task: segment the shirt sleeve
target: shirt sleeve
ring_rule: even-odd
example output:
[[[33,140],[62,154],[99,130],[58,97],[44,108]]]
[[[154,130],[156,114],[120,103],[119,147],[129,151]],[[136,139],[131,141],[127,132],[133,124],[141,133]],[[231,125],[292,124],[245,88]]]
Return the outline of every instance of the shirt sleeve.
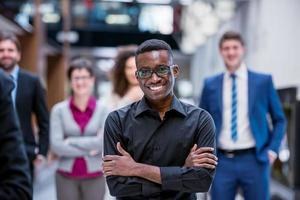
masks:
[[[62,118],[60,109],[69,109],[67,108],[62,108],[58,106],[60,105],[55,105],[52,109],[51,113],[50,114],[50,137],[51,149],[53,152],[59,156],[72,157],[76,157],[89,155],[89,151],[77,148],[73,146],[68,142],[65,140],[64,135],[64,126]]]
[[[274,153],[278,153],[279,147],[286,130],[286,120],[282,107],[279,96],[278,95],[273,84],[272,77],[270,76],[268,80],[268,89],[269,93],[268,98],[269,96],[268,103],[268,110],[271,116],[273,129],[272,130],[272,140],[271,138],[269,149],[273,151]]]
[[[35,83],[35,93],[34,106],[33,110],[36,116],[39,130],[38,134],[39,142],[39,154],[41,154],[45,156],[47,156],[48,149],[49,145],[49,113],[47,108],[45,96],[46,93],[40,82],[38,78],[36,78]]]
[[[119,197],[134,196],[140,196],[149,197],[157,195],[161,192],[161,185],[147,180],[142,178],[136,177],[111,176],[110,176],[106,177],[110,193],[113,196]],[[119,141],[126,150],[126,145],[124,145],[124,139],[120,136],[122,131],[116,112],[112,112],[108,117],[105,124],[104,131],[104,155],[119,155],[116,146]]]
[[[183,192],[207,192],[210,187],[215,173],[215,169],[208,169],[200,167],[160,167],[162,182],[162,190],[175,190]],[[215,126],[212,118],[206,111],[202,110],[199,119],[199,124],[198,133],[196,134],[197,142],[198,147],[211,147],[215,148]],[[216,154],[216,152],[213,153]]]

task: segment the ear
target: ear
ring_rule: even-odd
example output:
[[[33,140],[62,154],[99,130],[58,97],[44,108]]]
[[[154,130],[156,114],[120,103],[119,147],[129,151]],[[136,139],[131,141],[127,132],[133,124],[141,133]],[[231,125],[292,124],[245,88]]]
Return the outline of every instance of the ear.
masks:
[[[243,46],[243,55],[245,55],[246,51],[247,50],[245,46]]]
[[[93,83],[94,85],[96,81],[96,78],[97,77],[93,76],[92,75],[91,80]]]
[[[180,69],[178,65],[174,65],[174,67],[172,69],[175,79],[176,78],[178,77],[180,73]]]
[[[21,56],[22,56],[20,51],[18,51],[17,63],[18,62],[21,60]]]

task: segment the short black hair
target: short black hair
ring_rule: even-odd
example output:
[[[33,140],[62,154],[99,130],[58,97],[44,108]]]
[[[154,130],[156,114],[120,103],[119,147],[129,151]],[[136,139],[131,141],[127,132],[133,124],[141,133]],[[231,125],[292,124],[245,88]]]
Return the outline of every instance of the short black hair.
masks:
[[[168,52],[169,58],[170,61],[173,62],[173,55],[172,50],[169,44],[162,40],[156,39],[150,39],[145,41],[139,45],[137,50],[136,53],[136,59],[138,55],[143,53],[158,50],[166,50]]]
[[[243,46],[245,46],[245,43],[243,38],[240,33],[239,33],[235,31],[228,31],[224,33],[220,39],[219,44],[219,48],[221,48],[224,42],[228,40],[235,40],[239,41],[242,45]]]
[[[73,71],[77,69],[85,69],[89,72],[90,76],[94,77],[95,75],[94,70],[92,66],[92,62],[88,59],[80,57],[81,58],[76,58],[72,60],[69,67],[67,71],[67,76],[69,80],[71,80],[71,76]]]

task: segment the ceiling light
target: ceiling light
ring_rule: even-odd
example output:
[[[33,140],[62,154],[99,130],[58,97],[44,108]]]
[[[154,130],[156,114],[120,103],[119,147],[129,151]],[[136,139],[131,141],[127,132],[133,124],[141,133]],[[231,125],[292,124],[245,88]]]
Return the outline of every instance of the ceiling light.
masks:
[[[153,4],[170,4],[171,2],[171,0],[137,0],[138,3],[142,3]]]
[[[133,0],[103,0],[101,1],[108,2],[121,2],[128,3],[133,2]]]
[[[47,13],[42,16],[42,21],[46,23],[58,23],[60,20],[60,15],[56,13]]]
[[[105,20],[107,24],[120,24],[124,25],[125,24],[129,24],[130,22],[130,17],[128,15],[122,14],[111,14],[107,15]]]

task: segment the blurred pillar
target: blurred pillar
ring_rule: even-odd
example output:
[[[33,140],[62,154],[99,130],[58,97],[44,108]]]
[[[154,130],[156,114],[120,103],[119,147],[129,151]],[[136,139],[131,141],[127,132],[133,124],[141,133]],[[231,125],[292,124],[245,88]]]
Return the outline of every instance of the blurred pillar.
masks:
[[[50,110],[54,104],[65,99],[67,95],[67,91],[66,72],[69,62],[70,52],[70,45],[68,41],[69,40],[64,39],[63,42],[62,54],[58,54],[56,53],[53,55],[48,55],[47,62],[48,60],[48,69],[47,73],[48,91],[49,93],[48,98],[48,106]],[[63,28],[63,32],[66,33],[71,30],[70,29],[71,25],[70,16],[70,1],[68,0],[63,0],[65,1],[61,1],[62,11]]]
[[[70,0],[65,0],[61,2],[62,4],[62,9],[63,27],[63,32],[67,35],[66,33],[70,33],[69,32],[71,28],[70,8]],[[67,68],[69,63],[70,53],[70,43],[68,39],[69,38],[64,37],[63,44],[63,55],[65,59],[64,58],[64,63],[65,71]]]
[[[47,59],[48,63],[47,81],[48,83],[48,94],[49,94],[47,98],[48,100],[48,106],[49,110],[51,109],[53,105],[65,99],[65,91],[64,87],[65,83],[65,71],[64,67],[65,59],[62,54],[58,54],[54,55],[49,55]]]
[[[43,45],[45,42],[45,33],[44,26],[41,19],[42,17],[40,11],[41,0],[34,0],[35,6],[35,12],[33,26],[33,32],[31,33],[26,34],[20,37],[20,41],[22,46],[22,58],[20,62],[21,67],[38,74],[41,78],[42,78],[44,77],[45,73],[45,56],[43,52]],[[44,83],[43,79],[42,80],[43,84]]]

